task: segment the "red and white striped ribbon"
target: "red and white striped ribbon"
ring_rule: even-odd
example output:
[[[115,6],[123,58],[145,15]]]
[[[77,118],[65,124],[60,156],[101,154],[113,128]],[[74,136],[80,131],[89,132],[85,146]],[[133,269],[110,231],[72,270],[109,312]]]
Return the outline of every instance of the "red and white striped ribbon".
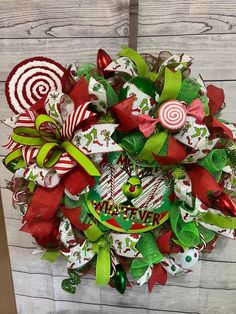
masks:
[[[115,190],[115,168],[113,164],[111,164],[110,167],[110,180],[111,194],[110,196],[111,200],[115,201],[114,200]]]
[[[8,143],[4,145],[1,146],[7,149],[11,149],[9,150],[13,151],[19,148],[21,145],[17,143],[12,140],[11,136],[10,135]]]
[[[58,174],[59,175],[63,175],[70,171],[70,170],[76,166],[76,162],[72,160],[68,154],[69,153],[64,152],[61,156],[57,163],[55,164],[54,168]]]
[[[33,127],[35,126],[34,123],[36,115],[37,114],[30,110],[26,110],[21,114],[20,113],[19,117],[16,122],[16,127]]]
[[[97,115],[87,109],[89,102],[86,103],[80,106],[73,112],[67,116],[66,120],[63,125],[62,130],[62,136],[69,140],[72,139],[74,130],[79,123],[95,115]]]
[[[31,146],[23,146],[21,149],[23,158],[27,165],[28,165],[32,162],[33,164],[35,157],[36,159],[37,154],[39,150],[38,148]]]
[[[112,272],[110,276],[111,279],[115,274],[116,272],[116,266],[118,263],[117,258],[116,258],[114,253],[113,250],[110,251],[111,255],[111,260]]]

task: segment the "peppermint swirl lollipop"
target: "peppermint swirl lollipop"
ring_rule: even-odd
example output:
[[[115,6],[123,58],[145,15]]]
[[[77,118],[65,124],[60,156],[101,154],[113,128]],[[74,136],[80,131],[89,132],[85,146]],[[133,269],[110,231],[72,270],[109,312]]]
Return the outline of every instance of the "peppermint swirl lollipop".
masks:
[[[185,105],[180,102],[176,100],[171,100],[162,104],[159,109],[158,114],[159,118],[159,122],[166,128],[171,130],[175,130],[179,129],[185,125],[187,114]]]
[[[35,57],[33,58],[27,59],[15,66],[9,75],[6,82],[5,89],[6,96],[10,107],[15,113],[20,113],[29,108],[45,95],[51,90],[62,91],[62,77],[66,69],[63,66],[51,59],[43,57]]]

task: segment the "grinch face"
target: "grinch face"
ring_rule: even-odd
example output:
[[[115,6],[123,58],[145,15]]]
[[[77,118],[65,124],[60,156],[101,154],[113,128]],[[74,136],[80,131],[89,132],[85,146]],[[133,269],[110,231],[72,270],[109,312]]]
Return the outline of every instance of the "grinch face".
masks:
[[[136,198],[141,194],[143,190],[142,191],[141,181],[138,177],[134,176],[131,176],[122,187],[123,194],[128,198],[126,199],[132,199]]]

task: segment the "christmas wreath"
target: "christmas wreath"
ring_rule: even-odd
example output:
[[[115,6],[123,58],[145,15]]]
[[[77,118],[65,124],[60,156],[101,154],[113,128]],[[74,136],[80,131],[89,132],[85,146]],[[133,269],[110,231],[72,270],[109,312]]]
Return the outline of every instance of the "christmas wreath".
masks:
[[[164,285],[168,275],[177,275],[190,272],[201,254],[212,250],[219,235],[236,239],[235,173],[236,157],[236,125],[219,118],[219,113],[225,107],[223,90],[213,85],[206,86],[200,75],[197,79],[190,77],[192,58],[184,54],[173,54],[164,50],[156,57],[149,54],[140,54],[125,46],[114,60],[102,49],[97,50],[97,64],[70,65],[66,68],[49,58],[37,57],[25,60],[13,69],[7,79],[5,92],[10,107],[17,115],[2,121],[13,130],[5,147],[11,152],[4,158],[4,165],[15,174],[7,186],[12,192],[13,205],[22,216],[22,231],[30,233],[42,251],[42,258],[54,262],[61,255],[67,260],[68,278],[62,281],[62,288],[71,293],[75,292],[82,276],[90,273],[95,274],[97,284],[114,286],[121,294],[125,292],[126,287],[147,283],[150,292],[156,283]]]

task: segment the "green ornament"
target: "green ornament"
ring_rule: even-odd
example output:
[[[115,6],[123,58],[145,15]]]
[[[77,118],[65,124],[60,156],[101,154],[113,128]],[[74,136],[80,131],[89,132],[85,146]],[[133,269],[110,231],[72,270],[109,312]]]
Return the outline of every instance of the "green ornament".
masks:
[[[172,264],[171,269],[173,272],[176,271],[176,267],[177,266],[173,265]]]
[[[120,294],[124,294],[126,287],[127,279],[125,271],[123,269],[120,264],[115,265],[116,271],[113,277],[112,278],[112,282],[117,290]]]

